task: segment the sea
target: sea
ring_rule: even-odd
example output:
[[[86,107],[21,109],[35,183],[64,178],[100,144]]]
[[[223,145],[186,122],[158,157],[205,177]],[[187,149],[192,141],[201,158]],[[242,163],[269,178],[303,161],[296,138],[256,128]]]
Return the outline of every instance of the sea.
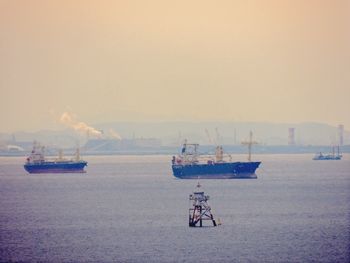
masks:
[[[23,170],[24,157],[0,157],[0,262],[350,262],[350,154],[344,154],[343,160],[312,161],[313,154],[262,154],[252,158],[263,162],[256,172],[258,179],[199,179],[202,190],[211,197],[208,202],[215,218],[221,222],[220,226],[214,227],[208,222],[201,228],[188,227],[188,219],[190,203],[188,196],[196,190],[197,180],[181,180],[172,176],[170,155],[141,155],[87,156],[83,158],[89,162],[86,174],[28,174]],[[232,158],[243,159],[239,155]]]

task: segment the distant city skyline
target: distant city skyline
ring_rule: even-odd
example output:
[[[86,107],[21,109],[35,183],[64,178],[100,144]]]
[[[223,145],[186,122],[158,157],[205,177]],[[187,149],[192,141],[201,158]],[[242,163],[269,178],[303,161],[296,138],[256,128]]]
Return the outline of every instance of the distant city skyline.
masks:
[[[345,131],[350,129],[350,1],[331,1],[216,1],[118,1],[0,1],[0,132],[31,131],[47,129],[61,129],[65,127],[60,121],[60,117],[65,111],[76,115],[78,120],[91,125],[106,122],[131,121],[242,121],[284,123],[318,122],[337,126],[343,123]]]
[[[180,146],[186,138],[186,140],[204,145],[215,145],[219,144],[228,145],[240,145],[242,141],[246,141],[249,137],[249,134],[252,130],[254,139],[261,145],[283,145],[296,146],[319,145],[346,145],[350,146],[350,131],[345,131],[337,127],[319,123],[285,124],[254,122],[147,122],[113,122],[89,125],[78,120],[73,117],[69,118],[65,115],[62,116],[70,121],[64,120],[66,124],[63,129],[57,130],[42,130],[34,132],[26,132],[0,133],[0,144],[4,145],[9,144],[15,144],[25,142],[39,141],[48,145],[69,145],[72,147],[78,143],[83,146],[88,140],[99,141],[103,144],[105,140],[111,141],[143,139],[148,140],[157,140],[163,145]]]

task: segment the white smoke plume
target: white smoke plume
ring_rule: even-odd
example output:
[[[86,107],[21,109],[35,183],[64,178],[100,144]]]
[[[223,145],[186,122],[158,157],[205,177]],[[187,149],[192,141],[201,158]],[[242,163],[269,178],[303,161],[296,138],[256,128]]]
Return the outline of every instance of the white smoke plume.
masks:
[[[112,129],[109,129],[109,133],[112,138],[119,140],[123,139],[122,138],[119,134]]]
[[[83,122],[80,122],[76,120],[75,116],[67,112],[65,112],[61,115],[60,120],[60,122],[65,125],[77,131],[78,132],[87,134],[88,136],[101,137],[102,133],[99,131]]]

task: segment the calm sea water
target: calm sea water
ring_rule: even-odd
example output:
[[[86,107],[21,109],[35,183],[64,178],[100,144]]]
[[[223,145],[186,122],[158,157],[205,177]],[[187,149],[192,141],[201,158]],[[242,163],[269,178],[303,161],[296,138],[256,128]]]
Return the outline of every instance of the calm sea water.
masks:
[[[53,174],[27,175],[22,166],[24,158],[0,158],[0,261],[29,262],[313,262],[350,262],[350,155],[345,155],[342,161],[311,161],[312,155],[259,155],[254,158],[263,162],[257,172],[258,180],[201,180],[202,188],[211,197],[210,202],[214,216],[221,219],[222,225],[218,227],[188,228],[188,195],[195,189],[197,180],[180,180],[172,177],[170,166],[170,156],[98,156],[85,158],[89,163],[86,174]]]

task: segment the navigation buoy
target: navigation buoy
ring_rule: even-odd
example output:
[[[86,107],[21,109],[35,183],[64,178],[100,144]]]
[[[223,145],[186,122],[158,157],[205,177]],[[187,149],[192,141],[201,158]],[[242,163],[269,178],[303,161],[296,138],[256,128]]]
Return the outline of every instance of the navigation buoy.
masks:
[[[199,222],[199,227],[203,227],[203,221],[206,220],[212,221],[214,227],[217,226],[216,222],[211,212],[211,208],[207,202],[209,200],[209,196],[204,194],[204,192],[200,190],[201,184],[198,182],[196,191],[189,195],[189,200],[191,204],[189,210],[189,227],[196,227]]]

